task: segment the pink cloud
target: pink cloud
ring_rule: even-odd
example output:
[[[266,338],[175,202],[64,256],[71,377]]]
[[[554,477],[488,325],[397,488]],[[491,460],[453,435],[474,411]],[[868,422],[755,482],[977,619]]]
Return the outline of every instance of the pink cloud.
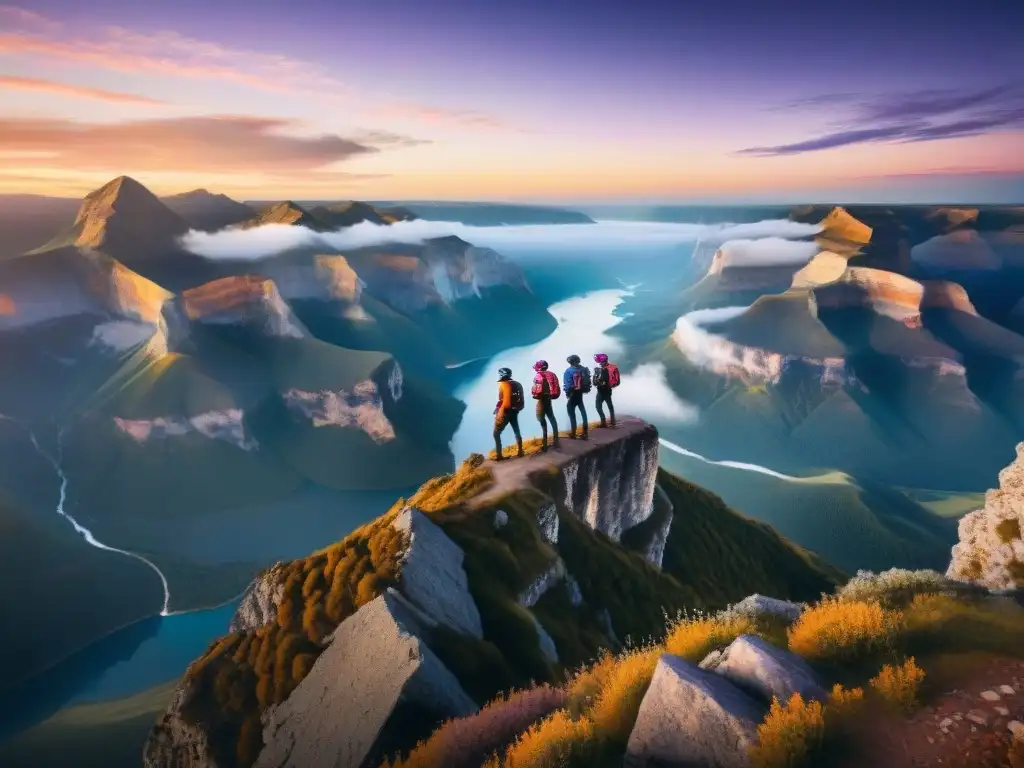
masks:
[[[48,80],[32,78],[0,75],[0,88],[11,90],[18,90],[51,93],[78,98],[84,98],[112,102],[154,106],[165,104],[165,102],[139,95],[80,86]]]
[[[7,165],[37,166],[42,155],[55,167],[80,171],[144,171],[250,173],[292,173],[311,172],[354,156],[378,151],[377,147],[333,134],[298,138],[280,132],[294,125],[291,121],[273,118],[227,115],[132,121],[112,124],[79,122],[60,119],[0,118],[0,152]]]
[[[406,119],[417,120],[432,124],[458,125],[468,127],[492,130],[512,130],[511,126],[497,117],[473,110],[457,110],[434,107],[427,105],[408,103],[390,103],[377,108],[374,112],[377,116],[386,119]]]
[[[72,61],[124,72],[146,72],[191,78],[220,79],[275,92],[317,92],[319,96],[345,94],[349,86],[314,63],[282,55],[226,46],[185,36],[173,31],[161,31],[151,34],[110,26],[71,29],[61,22],[24,9],[0,6],[0,18],[6,30],[0,34],[0,53]]]

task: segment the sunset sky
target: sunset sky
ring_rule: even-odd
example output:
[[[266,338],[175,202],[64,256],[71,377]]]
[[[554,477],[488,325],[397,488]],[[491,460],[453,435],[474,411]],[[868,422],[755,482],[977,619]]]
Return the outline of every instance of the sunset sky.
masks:
[[[1024,0],[811,2],[760,0],[573,0],[388,0],[381,3],[345,0],[27,0],[25,6],[0,6],[0,191],[79,196],[116,175],[129,174],[162,195],[202,187],[245,199],[298,198],[517,200],[556,202],[765,202],[820,201],[1024,202]]]

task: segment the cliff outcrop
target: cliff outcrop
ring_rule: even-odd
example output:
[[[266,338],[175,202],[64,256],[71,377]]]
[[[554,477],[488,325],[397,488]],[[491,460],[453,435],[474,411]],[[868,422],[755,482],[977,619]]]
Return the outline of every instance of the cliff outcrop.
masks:
[[[999,473],[999,487],[986,492],[984,508],[966,514],[959,522],[959,542],[953,547],[951,560],[947,573],[949,578],[970,582],[992,589],[1024,589],[1024,473],[1024,442],[1017,446],[1017,458]]]
[[[239,766],[269,768],[318,764],[350,768],[375,767],[386,754],[405,750],[447,718],[472,712],[499,692],[535,681],[555,681],[565,668],[593,657],[602,648],[618,648],[621,638],[649,636],[664,625],[664,614],[692,607],[724,606],[757,589],[803,600],[834,582],[809,559],[755,524],[738,518],[718,522],[746,530],[760,542],[757,557],[779,559],[780,569],[798,578],[788,588],[764,582],[774,565],[766,560],[752,567],[725,560],[710,567],[731,573],[714,579],[715,595],[689,583],[677,563],[698,567],[686,551],[709,552],[707,545],[688,539],[686,518],[734,516],[722,507],[706,510],[681,495],[681,481],[661,475],[657,467],[658,437],[655,427],[625,415],[617,429],[593,430],[590,442],[563,440],[563,451],[542,453],[499,463],[472,456],[454,473],[431,480],[381,518],[311,557],[269,568],[247,590],[226,635],[188,669],[171,706],[156,725],[146,747],[146,765],[220,766],[233,754]]]
[[[206,324],[248,327],[268,336],[302,338],[307,337],[307,332],[281,296],[276,286],[272,281],[259,276],[245,275],[223,278],[183,292],[180,298],[181,308],[189,321]]]

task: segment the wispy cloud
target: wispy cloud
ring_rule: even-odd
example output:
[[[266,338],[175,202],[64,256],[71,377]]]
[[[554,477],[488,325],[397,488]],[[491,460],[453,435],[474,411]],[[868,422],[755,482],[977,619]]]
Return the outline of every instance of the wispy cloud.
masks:
[[[34,78],[0,75],[0,88],[4,89],[51,93],[77,98],[82,98],[110,102],[154,106],[162,105],[166,102],[135,94],[85,87],[49,80]]]
[[[829,107],[847,111],[847,115],[833,126],[833,130],[820,136],[780,145],[753,147],[740,150],[736,154],[763,157],[791,155],[865,143],[913,143],[981,135],[998,131],[1024,128],[1024,81],[1012,81],[994,87],[970,90],[930,89],[907,93],[896,93],[867,98],[853,94],[824,94],[784,105],[784,109],[801,109]]]
[[[71,61],[123,72],[146,72],[190,78],[214,79],[233,82],[275,92],[316,92],[321,99],[348,93],[349,85],[315,63],[278,54],[227,46],[186,36],[173,31],[143,33],[115,26],[72,26],[29,10],[0,5],[0,20],[3,24],[0,34],[0,53]]]
[[[281,131],[296,125],[289,120],[247,116],[205,116],[124,122],[113,124],[79,122],[55,119],[0,118],[0,152],[7,165],[38,166],[42,157],[47,165],[80,171],[98,170],[226,173],[281,173],[291,175],[322,170],[333,163],[380,150],[372,143],[330,134],[311,137],[287,135]]]
[[[371,130],[359,130],[352,135],[353,140],[378,147],[394,147],[398,148],[417,146],[434,143],[429,140],[415,138],[383,130]]]
[[[408,103],[393,103],[380,106],[374,110],[375,115],[385,119],[416,120],[430,124],[443,125],[454,125],[473,128],[493,130],[514,130],[510,124],[494,116],[474,110],[458,110],[434,107],[427,105]]]

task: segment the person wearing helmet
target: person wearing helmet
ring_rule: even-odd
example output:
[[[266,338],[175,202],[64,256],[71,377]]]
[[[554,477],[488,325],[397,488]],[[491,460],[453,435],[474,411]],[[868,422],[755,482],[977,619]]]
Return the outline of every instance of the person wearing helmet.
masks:
[[[565,371],[563,377],[563,388],[566,392],[568,417],[570,422],[570,435],[571,439],[577,439],[577,430],[576,411],[579,411],[582,429],[581,439],[588,440],[588,426],[587,415],[582,395],[590,391],[591,387],[590,371],[586,366],[582,366],[578,355],[570,355],[567,359],[569,366]]]
[[[523,391],[520,383],[512,379],[512,370],[506,367],[501,367],[498,372],[498,392],[499,398],[494,411],[495,417],[493,435],[497,462],[503,460],[501,441],[501,434],[507,426],[511,425],[517,444],[519,457],[524,456],[523,444],[518,419],[518,413],[523,409]]]
[[[541,425],[542,433],[542,451],[548,451],[548,426],[546,422],[550,421],[553,438],[553,445],[557,451],[560,445],[557,422],[553,410],[552,401],[560,396],[559,380],[556,374],[548,370],[548,363],[544,360],[538,360],[534,365],[535,375],[531,394],[536,401],[536,416]]]
[[[599,353],[594,355],[594,360],[597,365],[593,373],[593,384],[596,389],[595,405],[600,419],[600,427],[608,427],[603,407],[606,403],[608,408],[611,427],[616,427],[615,411],[612,399],[612,393],[613,387],[617,386],[619,378],[617,366],[610,363],[607,354]]]

